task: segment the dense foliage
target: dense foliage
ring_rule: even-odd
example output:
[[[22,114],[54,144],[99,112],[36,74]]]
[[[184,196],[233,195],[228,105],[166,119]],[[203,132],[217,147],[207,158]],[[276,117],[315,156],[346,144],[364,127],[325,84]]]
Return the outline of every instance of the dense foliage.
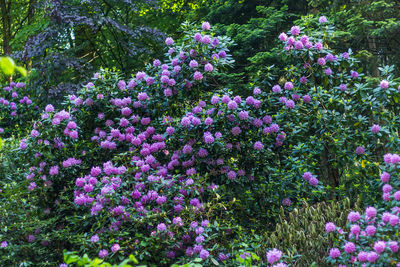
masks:
[[[336,266],[400,264],[397,241],[399,220],[398,166],[400,85],[395,65],[379,67],[380,58],[369,64],[363,56],[366,50],[349,37],[360,24],[355,20],[345,20],[346,14],[364,14],[380,6],[391,7],[391,1],[375,1],[370,9],[355,5],[334,4],[330,10],[324,1],[253,1],[50,1],[0,1],[7,8],[17,4],[27,17],[3,16],[8,22],[4,29],[15,35],[14,43],[3,45],[4,52],[13,55],[27,66],[29,75],[9,57],[0,58],[3,84],[0,95],[0,264],[6,266],[134,266],[138,264],[152,266]],[[306,14],[310,8],[328,13],[340,9],[332,17],[333,21],[341,19],[336,29],[326,16],[307,15],[298,20],[299,14]],[[383,63],[396,63],[396,58],[385,54]],[[181,22],[185,17],[202,23]],[[164,25],[170,18],[177,18],[172,25]],[[212,26],[204,18],[216,24]]]

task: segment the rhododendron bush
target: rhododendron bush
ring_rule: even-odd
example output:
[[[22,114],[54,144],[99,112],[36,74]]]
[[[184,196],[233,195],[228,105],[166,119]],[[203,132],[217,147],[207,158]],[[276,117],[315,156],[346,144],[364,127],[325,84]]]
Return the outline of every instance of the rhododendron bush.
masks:
[[[377,188],[376,182],[369,179],[370,175],[377,175],[376,168],[368,162],[379,162],[379,158],[386,152],[397,147],[399,143],[398,132],[399,92],[397,83],[393,81],[392,67],[381,68],[383,77],[378,80],[367,80],[357,67],[357,60],[351,56],[351,50],[338,54],[331,50],[329,45],[334,37],[334,28],[324,22],[319,22],[319,31],[315,31],[313,26],[315,22],[305,20],[306,27],[293,26],[288,34],[282,33],[279,37],[283,44],[282,56],[286,59],[287,64],[285,69],[277,73],[279,79],[271,82],[272,101],[279,110],[277,120],[286,123],[289,129],[286,144],[294,148],[286,150],[287,156],[291,163],[297,167],[307,167],[312,170],[330,186],[337,187],[341,185],[345,187],[348,194],[355,196],[360,193],[365,195],[367,201],[373,201],[377,196],[369,191],[370,187]]]
[[[397,118],[399,93],[388,68],[382,69],[384,77],[375,89],[376,81],[365,80],[350,52],[337,55],[328,47],[333,30],[322,18],[313,30],[297,26],[279,36],[283,44],[281,54],[287,68],[274,71],[276,80],[262,80],[250,85],[251,94],[236,95],[231,88],[219,88],[217,75],[234,64],[227,48],[232,44],[228,38],[216,35],[208,22],[204,22],[199,29],[189,24],[182,25],[186,35],[181,40],[165,39],[167,53],[163,61],[158,59],[128,79],[121,78],[118,72],[101,70],[75,94],[66,97],[59,109],[48,103],[29,131],[29,135],[21,139],[16,154],[23,163],[23,171],[16,173],[15,184],[6,188],[10,207],[23,206],[14,211],[24,213],[28,216],[22,219],[5,212],[2,220],[1,245],[0,255],[10,252],[35,264],[40,264],[43,256],[49,264],[62,263],[62,249],[72,250],[112,262],[120,262],[132,253],[141,263],[165,265],[200,262],[204,265],[219,264],[257,264],[285,266],[296,259],[283,256],[285,248],[270,248],[263,245],[246,245],[273,227],[283,206],[289,211],[304,200],[313,203],[334,197],[364,195],[366,205],[380,197],[378,180],[370,177],[379,171],[372,162],[398,144]],[[391,195],[392,187],[385,184],[383,199],[397,201],[397,194]],[[15,98],[20,84],[10,84],[5,91]],[[0,258],[4,264],[15,264],[10,255]],[[1,102],[13,116],[11,104],[3,97]],[[398,164],[398,155],[387,155],[391,164]],[[19,105],[31,105],[28,97],[20,99]],[[337,231],[333,223],[326,226],[329,232]],[[9,196],[18,191],[14,199]]]
[[[224,39],[212,38],[205,34],[210,28],[204,23],[202,33],[197,33],[174,47],[171,37],[165,43],[170,46],[168,54],[171,58],[163,64],[157,60],[143,72],[139,72],[128,82],[119,79],[118,75],[110,72],[100,72],[76,95],[68,96],[64,110],[57,110],[50,104],[45,107],[40,120],[35,123],[29,137],[21,140],[20,145],[21,156],[29,163],[24,182],[35,207],[45,210],[39,217],[45,218],[62,206],[66,213],[80,212],[80,214],[91,213],[84,226],[72,223],[76,218],[56,216],[58,231],[63,232],[67,224],[79,233],[92,232],[91,240],[69,240],[71,244],[78,243],[83,250],[93,250],[102,258],[118,251],[136,250],[143,253],[139,258],[159,262],[169,262],[182,255],[197,257],[208,260],[212,249],[220,262],[229,258],[223,240],[221,245],[209,241],[212,235],[226,235],[212,232],[207,218],[213,218],[219,204],[215,200],[219,185],[233,183],[241,178],[251,181],[257,173],[260,164],[266,164],[268,159],[272,159],[272,149],[279,149],[286,135],[266,112],[257,96],[262,92],[256,87],[253,97],[242,100],[240,96],[219,93],[207,95],[207,91],[203,92],[206,101],[193,99],[192,93],[209,79],[218,68],[228,63]],[[20,233],[14,235],[29,235],[31,243],[38,239],[33,233]],[[59,238],[45,245],[51,245],[66,242]],[[40,229],[36,235],[40,232],[47,234],[55,229]],[[224,201],[231,201],[235,194],[222,197]],[[228,234],[233,234],[233,227],[227,227]],[[115,244],[110,248],[108,243],[115,239]],[[248,153],[246,159],[240,151]],[[193,112],[182,113],[186,108]],[[244,143],[249,137],[253,142]],[[149,246],[153,247],[153,252],[148,251]],[[175,110],[171,107],[181,107]]]
[[[338,227],[332,222],[328,222],[325,226],[326,232],[340,236],[336,242],[338,246],[330,249],[329,254],[328,261],[333,263],[350,264],[361,266],[366,263],[380,265],[384,266],[390,264],[399,266],[400,260],[398,237],[400,221],[399,216],[399,207],[400,195],[398,177],[398,168],[400,161],[400,156],[397,154],[385,154],[384,159],[385,165],[381,167],[382,171],[380,177],[383,194],[383,203],[377,204],[378,208],[370,206],[365,209],[365,213],[361,214],[353,211],[348,214],[346,229],[342,229]]]

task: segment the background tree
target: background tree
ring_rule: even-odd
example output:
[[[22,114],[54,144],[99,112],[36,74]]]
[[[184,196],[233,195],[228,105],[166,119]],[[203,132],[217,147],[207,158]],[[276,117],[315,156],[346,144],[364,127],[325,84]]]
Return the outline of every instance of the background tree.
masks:
[[[269,66],[275,64],[280,64],[280,59],[272,50],[277,46],[278,42],[277,35],[289,27],[293,21],[299,18],[308,11],[309,7],[307,3],[303,1],[252,0],[248,1],[233,0],[225,1],[220,0],[207,2],[199,8],[189,13],[188,18],[191,20],[206,20],[211,22],[218,30],[220,34],[230,36],[236,45],[231,47],[233,58],[235,58],[235,69],[224,75],[220,79],[222,87],[234,88],[241,92],[245,92],[247,87],[245,86],[250,80],[262,74],[266,75],[270,70]]]
[[[400,73],[400,68],[398,64],[400,60],[400,54],[397,48],[400,43],[400,1],[392,0],[385,0],[373,1],[369,0],[355,1],[342,0],[338,1],[314,0],[309,0],[309,5],[313,8],[315,12],[321,12],[327,14],[341,32],[340,34],[341,38],[335,45],[343,50],[346,47],[352,47],[357,55],[362,61],[368,75],[379,76],[378,66],[382,65],[386,65],[390,63],[396,65],[396,74]]]
[[[21,31],[26,26],[33,23],[34,19],[35,11],[35,5],[38,0],[0,0],[1,18],[1,40],[2,44],[1,49],[1,53],[6,55],[10,55],[13,51],[12,42]]]

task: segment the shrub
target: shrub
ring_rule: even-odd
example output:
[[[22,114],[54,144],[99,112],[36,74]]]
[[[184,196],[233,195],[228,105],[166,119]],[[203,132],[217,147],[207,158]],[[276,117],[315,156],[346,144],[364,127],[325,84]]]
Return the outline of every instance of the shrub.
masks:
[[[28,189],[27,201],[33,210],[35,218],[40,221],[36,229],[28,228],[14,228],[14,235],[6,237],[10,243],[19,244],[27,237],[29,242],[36,245],[46,238],[46,246],[54,247],[55,255],[48,255],[49,261],[55,261],[60,248],[82,243],[87,232],[99,230],[106,233],[102,239],[108,242],[108,237],[120,239],[125,236],[124,232],[116,231],[125,219],[138,219],[149,211],[148,215],[149,219],[145,218],[133,228],[134,232],[145,231],[137,236],[141,241],[140,245],[147,250],[149,245],[157,245],[160,250],[155,250],[149,255],[143,255],[144,259],[158,262],[167,260],[164,253],[171,257],[180,244],[170,240],[164,243],[158,243],[165,238],[163,233],[154,236],[153,232],[158,224],[162,229],[162,223],[168,225],[175,221],[171,227],[177,228],[177,239],[181,240],[184,235],[195,233],[187,225],[181,229],[180,217],[173,221],[170,213],[173,206],[178,214],[183,209],[182,218],[188,222],[197,220],[204,221],[205,234],[198,237],[205,239],[208,231],[203,216],[191,213],[189,207],[197,212],[204,212],[205,207],[198,199],[205,189],[213,191],[214,187],[207,189],[200,178],[195,175],[185,183],[182,176],[174,172],[168,173],[166,162],[176,152],[172,151],[169,157],[165,142],[167,124],[157,117],[164,112],[171,115],[176,114],[170,107],[187,92],[189,87],[194,93],[220,66],[228,63],[224,49],[225,45],[217,38],[196,42],[191,35],[170,49],[169,54],[175,56],[163,65],[157,62],[147,69],[148,73],[140,72],[128,84],[115,74],[108,72],[96,74],[93,83],[89,83],[75,96],[70,96],[64,104],[65,110],[56,111],[52,105],[47,105],[39,121],[35,122],[29,137],[21,140],[19,156],[31,164],[25,175],[26,181],[20,184]],[[83,223],[77,213],[86,214],[74,208],[85,203],[94,205],[93,215],[99,212],[98,205],[104,205],[105,216]],[[121,205],[115,207],[113,203],[127,205],[128,193],[146,189],[150,198],[141,200],[145,206],[140,209],[141,201],[125,209],[133,215],[124,212],[120,213]],[[76,184],[83,179],[86,185],[80,190],[71,190],[76,178],[103,165],[103,179],[98,181],[93,177],[86,176],[77,179]],[[111,183],[105,187],[106,193],[99,192],[96,203],[90,203],[96,199],[88,195],[102,190],[94,185],[105,184],[107,180]],[[102,222],[110,222],[110,229],[91,225]],[[132,237],[121,243],[120,249],[125,252]],[[171,95],[162,96],[157,93],[160,89],[171,90]],[[29,260],[38,261],[31,254],[29,257],[23,249],[18,251]],[[19,220],[13,216],[6,216],[7,225]],[[206,260],[207,249],[195,250]],[[153,205],[153,198],[157,192],[161,193],[157,198],[158,207]],[[191,46],[200,50],[184,52]],[[99,250],[91,245],[86,238],[85,243],[92,249]],[[210,37],[199,33],[202,40]],[[110,160],[121,165],[116,168]],[[213,67],[206,59],[214,60]],[[197,67],[193,62],[194,58],[198,58]],[[121,184],[119,195],[114,194]],[[197,241],[200,247],[206,241]],[[78,240],[71,240],[70,236],[76,236]],[[172,41],[168,38],[168,44],[172,46]],[[100,254],[106,256],[104,248]],[[161,98],[165,103],[159,106]],[[138,91],[134,88],[140,88],[144,91]],[[192,196],[186,200],[183,196]],[[104,193],[108,198],[101,198]],[[115,245],[112,250],[118,251]],[[82,189],[87,193],[82,195]],[[180,102],[186,105],[191,103]],[[111,213],[108,208],[114,209]]]
[[[329,227],[325,227],[327,232],[338,235],[334,246],[329,252],[328,262],[335,264],[351,264],[357,266],[362,266],[369,263],[375,265],[388,266],[389,262],[392,265],[399,265],[400,261],[398,238],[400,221],[399,218],[399,209],[400,191],[395,191],[399,188],[397,171],[400,160],[400,156],[396,154],[386,154],[384,158],[385,166],[381,167],[383,171],[380,177],[383,191],[383,201],[376,203],[375,207],[370,206],[366,208],[364,213],[360,213],[356,211],[349,212],[345,229],[336,226],[331,222]]]
[[[372,162],[377,162],[382,155],[399,144],[399,136],[394,121],[398,121],[399,107],[397,103],[399,98],[398,84],[392,75],[393,67],[380,68],[382,76],[372,80],[365,77],[357,66],[359,62],[352,55],[351,48],[346,52],[336,54],[329,45],[335,38],[335,28],[327,23],[319,23],[313,18],[302,21],[300,25],[292,27],[291,31],[280,35],[283,46],[280,54],[287,67],[281,70],[276,70],[278,76],[272,81],[265,80],[259,81],[269,87],[268,92],[269,104],[276,110],[274,120],[279,123],[287,134],[282,160],[288,169],[295,169],[301,172],[313,170],[323,182],[330,187],[343,189],[331,193],[345,196],[363,194],[366,204],[374,202],[380,195],[375,193],[378,185],[368,178],[372,175],[377,175],[376,169],[366,165],[367,158]]]

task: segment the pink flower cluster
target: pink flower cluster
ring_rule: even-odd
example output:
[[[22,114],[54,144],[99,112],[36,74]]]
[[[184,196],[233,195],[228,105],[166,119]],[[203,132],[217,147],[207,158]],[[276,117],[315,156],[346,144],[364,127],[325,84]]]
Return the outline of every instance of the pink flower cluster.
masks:
[[[270,264],[275,267],[286,267],[287,265],[287,264],[281,261],[282,255],[283,255],[282,251],[279,250],[275,248],[274,249],[267,251],[266,255],[267,261]]]
[[[348,234],[342,229],[336,227],[334,223],[330,222],[325,225],[325,229],[327,233],[336,232],[341,236],[339,240],[343,240],[342,245],[342,250],[338,247],[332,248],[329,253],[329,257],[337,262],[344,264],[368,263],[379,264],[386,264],[390,261],[400,264],[399,249],[399,245],[397,236],[398,228],[400,225],[400,208],[398,204],[400,200],[400,191],[393,192],[393,187],[389,184],[391,176],[388,172],[383,172],[380,177],[383,184],[382,188],[383,192],[383,199],[391,209],[383,212],[378,212],[378,209],[374,207],[366,207],[364,214],[354,211],[350,212],[347,218],[348,222],[347,226],[349,230]],[[399,163],[397,154],[386,154],[383,161],[390,167],[396,166]],[[394,162],[391,161],[394,157]]]

